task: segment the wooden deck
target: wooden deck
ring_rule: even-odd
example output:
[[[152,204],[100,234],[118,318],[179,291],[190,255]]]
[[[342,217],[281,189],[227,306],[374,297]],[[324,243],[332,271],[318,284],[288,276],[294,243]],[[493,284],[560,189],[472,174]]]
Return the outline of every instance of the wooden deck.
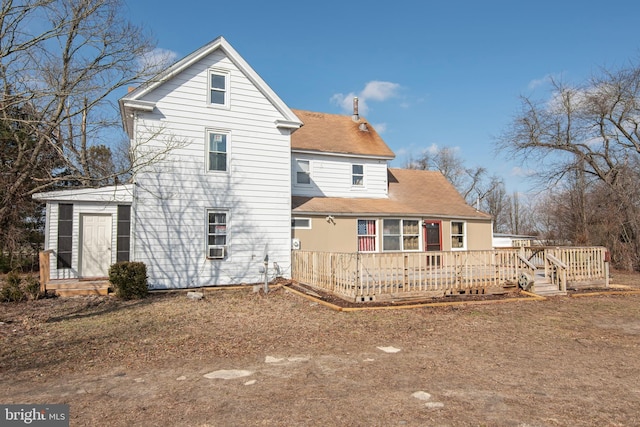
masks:
[[[51,250],[47,250],[40,252],[40,291],[58,295],[59,296],[92,295],[108,295],[110,292],[110,283],[107,277],[62,279],[50,279],[50,256]]]
[[[460,294],[488,294],[503,293],[517,285],[545,295],[566,294],[567,283],[608,283],[608,266],[605,248],[555,248],[529,248],[483,251],[376,253],[335,253],[294,251],[292,257],[292,278],[300,282],[332,293],[349,301],[362,302],[378,300],[440,296]]]

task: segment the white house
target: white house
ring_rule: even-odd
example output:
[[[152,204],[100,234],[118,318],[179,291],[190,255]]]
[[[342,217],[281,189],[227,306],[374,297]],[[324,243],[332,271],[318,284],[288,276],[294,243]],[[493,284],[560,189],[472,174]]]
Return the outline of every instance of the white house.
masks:
[[[146,263],[151,288],[172,288],[260,281],[259,268],[267,255],[270,262],[286,268],[290,265],[291,185],[290,134],[302,124],[294,114],[224,38],[220,37],[178,62],[155,78],[130,92],[120,100],[122,118],[134,152],[139,157],[156,158],[136,173],[127,203],[131,206],[131,231],[129,259]],[[99,271],[82,262],[94,241],[110,242],[110,264],[118,260],[115,248],[118,244],[116,197],[99,205],[85,204],[82,192],[72,191],[40,194],[35,197],[48,203],[47,238],[46,247],[52,249],[51,278],[107,276],[109,262],[102,264]],[[72,206],[70,235],[59,234],[58,212]],[[111,224],[89,234],[81,230],[92,217],[100,217]],[[60,262],[60,247],[66,248],[64,239],[71,240],[69,262]]]
[[[35,198],[47,203],[46,248],[50,250],[51,279],[105,277],[110,264],[123,260],[140,261],[146,263],[151,288],[163,289],[260,282],[260,268],[267,257],[270,269],[290,278],[292,237],[313,250],[381,251],[468,249],[490,249],[491,217],[466,205],[463,199],[441,175],[430,171],[389,170],[386,163],[395,156],[370,124],[355,113],[353,117],[332,115],[290,109],[221,36],[181,60],[156,77],[130,92],[120,100],[121,117],[139,167],[129,185],[96,189],[76,189],[37,194]]]

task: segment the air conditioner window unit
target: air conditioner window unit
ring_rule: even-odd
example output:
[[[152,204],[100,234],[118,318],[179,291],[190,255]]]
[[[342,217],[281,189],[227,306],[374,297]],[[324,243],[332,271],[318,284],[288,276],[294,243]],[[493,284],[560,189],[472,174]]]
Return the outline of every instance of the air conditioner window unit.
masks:
[[[208,249],[208,254],[207,258],[210,259],[223,259],[225,256],[226,251],[226,247],[224,246],[209,246]]]

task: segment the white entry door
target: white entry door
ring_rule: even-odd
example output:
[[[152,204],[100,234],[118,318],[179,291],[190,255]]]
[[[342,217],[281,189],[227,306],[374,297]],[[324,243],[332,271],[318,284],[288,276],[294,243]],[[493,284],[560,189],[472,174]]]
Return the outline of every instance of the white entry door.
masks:
[[[112,215],[94,215],[86,214],[81,216],[82,232],[82,236],[80,256],[81,262],[80,271],[81,277],[107,277],[112,258],[111,254],[112,238]]]

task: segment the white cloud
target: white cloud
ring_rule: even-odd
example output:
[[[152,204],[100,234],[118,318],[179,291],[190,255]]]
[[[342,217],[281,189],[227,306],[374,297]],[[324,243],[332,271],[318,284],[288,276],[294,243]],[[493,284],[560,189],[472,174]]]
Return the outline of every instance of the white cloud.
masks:
[[[436,154],[438,152],[439,148],[437,144],[436,143],[432,143],[430,146],[423,150],[423,153],[428,153],[432,155]]]
[[[435,155],[441,152],[447,150],[445,151],[451,152],[457,155],[459,155],[462,149],[458,146],[449,147],[445,146],[446,147],[441,147],[436,143],[432,143],[430,146],[422,150],[422,154],[426,153],[430,155]]]
[[[345,95],[341,93],[334,94],[331,98],[331,102],[337,105],[345,112],[351,113],[353,110],[353,100],[357,95],[352,92]],[[359,100],[359,111],[361,114],[365,114],[366,108],[366,104],[363,100]]]
[[[373,127],[377,132],[379,134],[381,134],[385,132],[387,128],[387,124],[385,123],[376,123],[378,124],[374,124]]]
[[[528,84],[527,86],[529,90],[534,90],[538,88],[539,87],[544,86],[552,82],[552,81],[561,79],[561,76],[557,74],[546,74],[546,75],[540,78],[531,80]]]
[[[358,97],[358,110],[361,115],[366,115],[369,110],[369,101],[374,101],[381,102],[397,96],[401,86],[396,83],[381,81],[369,81],[360,93],[351,92],[347,94],[338,93],[331,96],[331,102],[337,105],[346,113],[351,113],[353,110],[353,101],[354,97]]]
[[[544,76],[543,78],[531,80],[527,85],[528,89],[533,90],[548,83],[550,81],[549,80],[548,76]]]
[[[154,70],[158,72],[162,71],[175,62],[179,55],[175,52],[170,50],[159,48],[157,48],[144,54],[139,60],[139,62],[141,69],[147,69]]]
[[[363,90],[360,95],[363,98],[368,100],[369,99],[377,101],[383,101],[389,98],[396,96],[397,92],[400,87],[400,85],[396,83],[380,81],[371,81],[366,84]]]

